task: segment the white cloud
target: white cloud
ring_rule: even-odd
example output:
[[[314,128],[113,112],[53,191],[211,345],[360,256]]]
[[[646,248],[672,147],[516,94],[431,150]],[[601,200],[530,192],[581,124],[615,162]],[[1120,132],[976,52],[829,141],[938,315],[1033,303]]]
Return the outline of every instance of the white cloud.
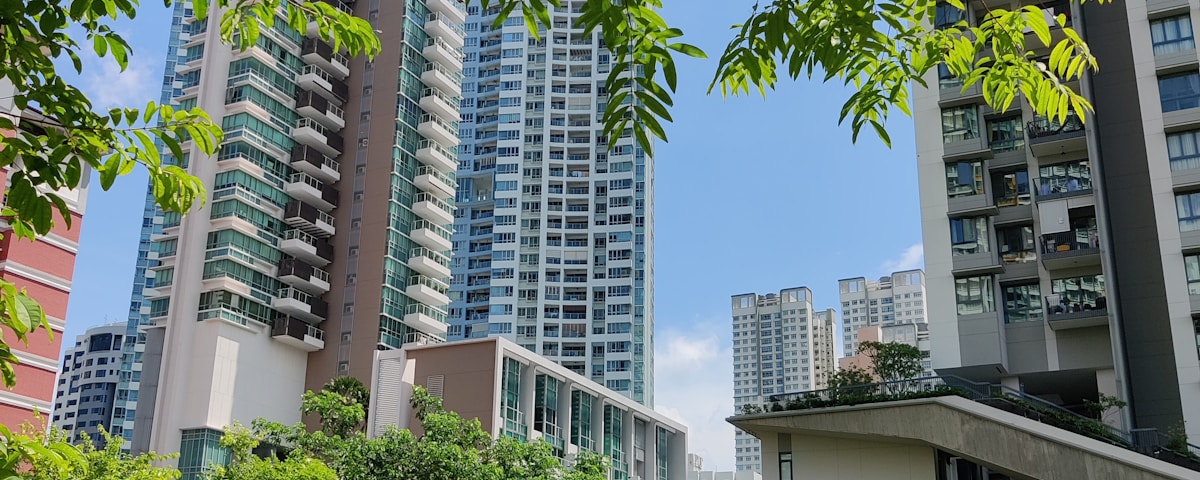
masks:
[[[887,260],[880,265],[880,273],[886,275],[898,271],[917,269],[924,269],[924,259],[923,244],[918,243],[910,246],[903,251],[898,257]]]
[[[79,85],[92,101],[93,107],[99,111],[105,111],[114,107],[128,107],[143,108],[148,101],[159,99],[161,87],[161,73],[157,72],[155,58],[142,55],[131,55],[126,69],[123,72],[111,57],[98,58],[89,48],[81,51],[83,67]]]
[[[729,324],[720,320],[701,320],[688,322],[689,330],[672,329],[656,332],[655,363],[655,398],[656,410],[686,425],[689,431],[689,452],[704,457],[705,470],[733,470],[735,466],[734,457],[734,428],[724,420],[733,413],[732,388],[732,356]]]

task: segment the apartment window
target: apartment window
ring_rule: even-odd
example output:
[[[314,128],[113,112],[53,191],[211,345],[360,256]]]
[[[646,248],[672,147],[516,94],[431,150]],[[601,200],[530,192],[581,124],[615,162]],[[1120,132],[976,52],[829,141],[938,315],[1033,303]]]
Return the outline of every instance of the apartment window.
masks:
[[[1103,275],[1090,275],[1052,280],[1052,295],[1047,296],[1046,300],[1051,314],[1064,313],[1106,308],[1106,302]]]
[[[939,88],[944,89],[958,89],[962,87],[963,83],[962,79],[952,74],[944,63],[940,63],[938,66]]]
[[[1200,72],[1189,72],[1185,73],[1160,77],[1158,81],[1159,85],[1161,105],[1164,113],[1186,109],[1200,107]],[[943,123],[945,123],[945,113],[943,113]]]
[[[1172,171],[1179,171],[1200,168],[1200,129],[1191,131],[1169,134],[1167,137],[1168,155],[1170,162],[1170,167]]]
[[[1028,172],[1024,170],[1016,170],[1018,171],[999,172],[992,174],[992,184],[995,202],[998,207],[1026,205],[1031,203]]]
[[[934,24],[935,28],[940,29],[953,26],[957,23],[966,19],[966,11],[947,3],[939,3],[936,8],[935,20]]]
[[[1200,355],[1200,319],[1193,319],[1195,333],[1196,335],[1196,343],[1197,347],[1198,355]]]
[[[950,219],[950,225],[953,255],[965,255],[989,252],[988,225],[988,220],[986,216],[958,218]]]
[[[1193,192],[1176,195],[1177,216],[1179,224],[1179,228],[1181,232],[1200,230],[1200,192]]]
[[[1005,228],[997,228],[997,237],[1001,259],[1005,263],[1024,263],[1036,260],[1035,239],[1032,225],[1022,225]]]
[[[983,194],[984,190],[983,171],[982,161],[975,160],[946,164],[947,191],[948,197],[953,198]]]
[[[1012,116],[988,122],[989,136],[989,145],[992,151],[998,153],[1018,150],[1024,146],[1024,135],[1023,128],[1020,116]]]
[[[1189,294],[1194,295],[1200,295],[1200,254],[1185,256],[1185,269],[1188,286]]]
[[[960,278],[955,280],[955,285],[957,309],[959,315],[967,315],[995,312],[993,280],[991,276],[980,276],[976,277]]]
[[[1190,18],[1188,14],[1154,20],[1150,22],[1152,44],[1154,55],[1165,55],[1195,49],[1195,46]]]
[[[1040,290],[1040,286],[1037,283],[1005,286],[1003,289],[1005,305],[1005,323],[1012,323],[1041,320],[1043,311]]]
[[[942,110],[942,126],[944,143],[950,143],[979,138],[978,116],[976,106],[972,105],[966,105]],[[1200,74],[1195,75],[1200,79]]]

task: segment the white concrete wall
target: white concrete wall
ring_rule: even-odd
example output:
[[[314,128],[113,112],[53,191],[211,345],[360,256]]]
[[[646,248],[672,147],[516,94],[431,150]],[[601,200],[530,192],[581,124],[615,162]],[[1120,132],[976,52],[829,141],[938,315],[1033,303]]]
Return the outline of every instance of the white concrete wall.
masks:
[[[927,480],[936,478],[936,466],[935,451],[932,447],[917,445],[901,445],[848,439],[794,435],[789,436],[791,443],[783,448],[779,445],[777,436],[768,436],[763,442],[763,478],[786,480],[819,479],[828,480],[857,480],[861,479],[884,480]],[[792,476],[788,478],[780,477],[780,451],[784,449],[791,449]]]

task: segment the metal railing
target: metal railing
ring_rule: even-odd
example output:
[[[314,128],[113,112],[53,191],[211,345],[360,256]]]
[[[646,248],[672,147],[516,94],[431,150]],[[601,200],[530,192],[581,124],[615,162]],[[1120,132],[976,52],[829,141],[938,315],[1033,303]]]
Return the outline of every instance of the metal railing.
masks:
[[[1084,129],[1083,123],[1076,113],[1070,111],[1063,122],[1040,115],[1036,116],[1033,120],[1027,123],[1026,128],[1029,138],[1039,138],[1080,131]]]
[[[957,376],[946,375],[868,384],[855,385],[820,390],[772,395],[768,397],[769,404],[761,406],[764,412],[813,409],[844,405],[852,405],[941,396],[957,396],[1049,425],[1168,462],[1189,469],[1200,471],[1200,447],[1176,436],[1172,437],[1152,428],[1123,430],[1096,419],[1084,416],[1043,399],[1002,385],[971,381]]]

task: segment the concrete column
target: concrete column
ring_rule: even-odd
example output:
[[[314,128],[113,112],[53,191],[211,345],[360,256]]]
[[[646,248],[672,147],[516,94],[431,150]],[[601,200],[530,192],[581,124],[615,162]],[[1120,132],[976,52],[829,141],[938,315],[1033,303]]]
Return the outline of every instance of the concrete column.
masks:
[[[636,464],[635,456],[636,452],[634,441],[634,433],[635,423],[632,411],[626,410],[622,410],[622,423],[621,440],[627,466],[626,470],[629,474],[630,478],[634,478],[634,471]]]
[[[652,420],[647,420],[646,425],[647,432],[646,434],[645,457],[645,470],[645,480],[657,480],[657,467],[658,423]]]
[[[605,453],[604,442],[604,411],[605,401],[599,397],[592,397],[592,438],[595,451],[602,454]]]
[[[519,410],[524,413],[524,423],[529,434],[532,435],[534,421],[535,393],[537,369],[536,365],[526,365],[521,369],[520,382],[520,394],[518,406]]]
[[[563,440],[565,445],[570,443],[571,433],[571,414],[572,416],[571,403],[572,383],[565,380],[559,381],[558,392],[557,413],[560,430],[559,434]]]
[[[1117,383],[1117,377],[1115,369],[1103,369],[1096,371],[1096,377],[1098,393],[1104,395],[1120,398],[1120,389]],[[1127,429],[1128,426],[1123,425],[1123,415],[1121,415],[1120,409],[1114,409],[1104,412],[1101,420],[1114,427],[1121,429]]]
[[[675,432],[668,437],[668,454],[667,458],[668,466],[668,480],[685,480],[686,476],[687,439],[685,435],[680,432]]]

